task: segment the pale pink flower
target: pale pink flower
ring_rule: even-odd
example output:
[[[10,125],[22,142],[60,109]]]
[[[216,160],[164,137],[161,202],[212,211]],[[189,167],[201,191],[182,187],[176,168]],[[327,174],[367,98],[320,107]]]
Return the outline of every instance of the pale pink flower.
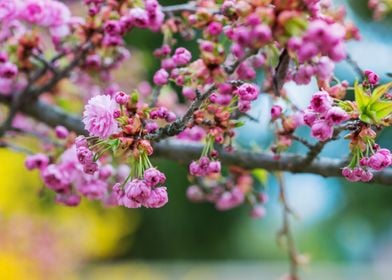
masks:
[[[90,99],[85,107],[83,115],[83,121],[87,130],[91,136],[97,136],[101,138],[105,139],[109,137],[113,134],[118,132],[119,130],[117,122],[114,117],[114,113],[118,107],[116,103],[110,96],[106,95],[99,95]]]

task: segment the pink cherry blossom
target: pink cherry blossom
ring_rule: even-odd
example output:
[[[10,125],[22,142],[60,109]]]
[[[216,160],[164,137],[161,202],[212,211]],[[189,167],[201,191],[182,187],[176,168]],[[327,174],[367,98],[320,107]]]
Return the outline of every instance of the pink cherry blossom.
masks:
[[[119,131],[118,125],[113,115],[117,107],[116,103],[110,96],[106,95],[99,95],[90,99],[85,107],[83,114],[83,121],[87,130],[91,136],[97,136],[105,139],[109,137],[113,134]]]

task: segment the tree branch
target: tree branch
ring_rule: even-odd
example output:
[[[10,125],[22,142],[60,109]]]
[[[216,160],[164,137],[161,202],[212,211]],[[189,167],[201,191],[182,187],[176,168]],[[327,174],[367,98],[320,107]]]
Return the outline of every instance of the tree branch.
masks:
[[[162,9],[162,12],[167,13],[172,13],[186,11],[196,11],[196,7],[195,3],[190,2],[190,3],[181,4],[166,6],[164,6],[160,9]]]
[[[271,171],[275,170],[286,171],[294,173],[311,173],[320,175],[326,177],[341,177],[341,170],[347,163],[343,160],[327,158],[315,158],[312,162],[307,165],[303,164],[307,156],[303,156],[294,154],[282,154],[278,160],[275,155],[266,152],[238,151],[230,153],[221,150],[219,157],[223,164],[240,166],[248,169],[261,168]],[[84,128],[83,124],[78,116],[72,115],[64,111],[61,108],[39,101],[35,103],[22,106],[21,111],[31,117],[50,126],[54,127],[58,125],[62,125],[79,134],[87,135],[87,133]],[[203,149],[203,145],[175,140],[169,141],[168,140],[155,144],[155,156],[180,162],[187,163],[199,157]],[[379,172],[375,172],[371,183],[378,183],[388,185],[392,185],[392,168]],[[0,103],[10,104],[11,98],[0,95]]]
[[[286,171],[294,173],[312,173],[327,177],[341,177],[341,168],[345,166],[345,161],[336,159],[324,158],[315,159],[307,165],[303,164],[308,157],[292,154],[283,154],[279,159],[275,159],[275,155],[268,153],[257,153],[250,151],[240,151],[229,153],[221,151],[220,158],[225,165],[235,165],[250,169],[255,168],[262,168],[268,170],[277,170]],[[32,117],[53,127],[57,125],[62,125],[77,133],[86,135],[86,132],[79,117],[67,113],[59,108],[40,101],[37,103],[22,107],[22,112]],[[197,144],[180,141],[163,141],[155,145],[155,155],[159,157],[182,162],[189,162],[199,156],[203,148],[202,144]],[[392,184],[392,169],[388,169],[381,172],[375,172],[372,182],[384,184]],[[7,103],[7,98],[0,96],[0,102]]]

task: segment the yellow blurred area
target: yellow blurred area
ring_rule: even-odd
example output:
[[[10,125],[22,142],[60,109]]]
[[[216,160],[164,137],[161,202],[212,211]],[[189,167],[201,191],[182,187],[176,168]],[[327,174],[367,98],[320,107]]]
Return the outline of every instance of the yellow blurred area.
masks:
[[[24,155],[0,148],[0,225],[1,229],[0,242],[0,279],[54,279],[46,277],[52,273],[58,279],[59,272],[64,275],[64,279],[72,279],[72,274],[83,262],[93,259],[102,259],[113,256],[121,246],[120,241],[125,235],[131,234],[136,230],[139,220],[137,213],[118,208],[106,208],[94,202],[84,200],[79,207],[72,208],[54,204],[53,199],[48,196],[48,192],[42,192],[43,186],[38,173],[27,171],[24,167]]]

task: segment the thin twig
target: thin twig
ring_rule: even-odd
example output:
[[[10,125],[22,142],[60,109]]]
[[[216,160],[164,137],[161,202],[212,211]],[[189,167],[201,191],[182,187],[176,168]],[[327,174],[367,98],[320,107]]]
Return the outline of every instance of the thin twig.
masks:
[[[280,201],[282,205],[283,211],[283,224],[282,228],[278,233],[278,238],[285,238],[286,242],[285,245],[286,245],[290,262],[290,274],[291,280],[299,280],[298,271],[298,264],[299,266],[298,260],[299,254],[298,254],[294,238],[290,224],[290,215],[293,213],[289,205],[287,198],[285,183],[283,178],[283,174],[280,172],[276,172],[276,176],[278,181],[279,189],[279,195]]]
[[[196,11],[196,7],[195,3],[191,2],[189,3],[181,4],[166,6],[164,6],[161,8],[164,13],[173,13],[185,11]]]
[[[349,54],[347,54],[346,59],[346,61],[352,68],[357,74],[360,78],[363,78],[364,76],[364,72],[355,60],[353,59],[352,58]]]
[[[284,49],[279,58],[279,62],[275,70],[275,72],[273,78],[273,87],[275,96],[280,96],[280,92],[284,84],[286,78],[289,65],[290,61],[290,57],[288,52],[287,49]]]
[[[299,136],[292,134],[290,137],[294,140],[302,144],[308,148],[311,149],[314,147],[310,142],[303,138]]]
[[[7,142],[3,140],[0,140],[0,148],[8,148],[14,151],[29,155],[31,155],[35,153],[24,147],[11,143]]]

